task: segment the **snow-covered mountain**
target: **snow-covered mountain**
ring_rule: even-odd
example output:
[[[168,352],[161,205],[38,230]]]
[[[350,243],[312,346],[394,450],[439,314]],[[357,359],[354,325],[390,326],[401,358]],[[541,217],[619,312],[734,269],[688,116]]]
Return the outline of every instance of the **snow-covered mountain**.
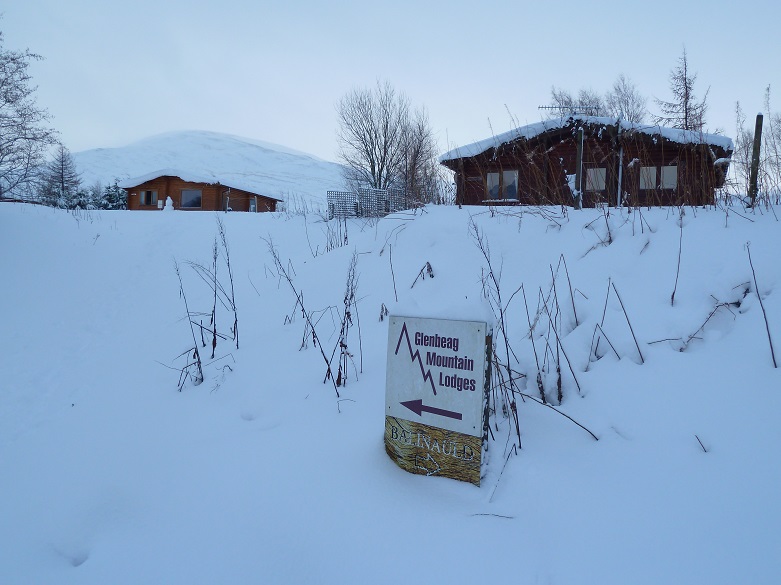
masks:
[[[340,165],[277,144],[225,134],[205,131],[181,131],[159,134],[120,148],[101,148],[74,153],[73,158],[86,186],[99,181],[106,183],[141,176],[160,169],[173,168],[203,176],[211,176],[225,183],[233,182],[267,195],[284,200],[290,198],[315,204],[324,204],[327,190],[341,188],[343,183]]]

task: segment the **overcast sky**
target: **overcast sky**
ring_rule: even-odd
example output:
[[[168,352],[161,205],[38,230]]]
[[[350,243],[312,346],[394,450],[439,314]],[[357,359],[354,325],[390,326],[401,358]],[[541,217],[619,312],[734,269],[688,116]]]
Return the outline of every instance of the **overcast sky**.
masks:
[[[781,111],[781,9],[777,0],[737,1],[658,0],[652,3],[624,1],[527,1],[397,0],[374,3],[369,0],[298,1],[190,0],[16,0],[2,9],[6,49],[29,49],[45,57],[31,66],[39,105],[48,109],[65,145],[72,151],[124,145],[152,135],[175,130],[213,130],[277,143],[331,160],[337,159],[335,102],[348,90],[386,80],[418,106],[426,106],[442,152],[541,118],[540,105],[549,104],[551,85],[577,92],[580,87],[606,92],[620,73],[626,74],[649,99],[648,108],[655,113],[654,97],[670,99],[669,74],[686,46],[690,67],[698,74],[694,93],[701,98],[709,87],[707,126],[735,137],[735,103],[739,100],[753,128],[755,114],[763,109],[765,87],[771,85],[773,111]]]

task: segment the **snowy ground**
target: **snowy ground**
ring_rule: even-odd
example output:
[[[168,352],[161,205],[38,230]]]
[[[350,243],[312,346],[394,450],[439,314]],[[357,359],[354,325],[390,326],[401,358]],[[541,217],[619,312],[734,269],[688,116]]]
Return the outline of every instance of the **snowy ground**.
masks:
[[[324,253],[338,227],[319,218],[273,214],[221,214],[230,246],[239,320],[240,350],[220,340],[214,363],[205,347],[205,382],[176,391],[182,352],[193,346],[173,265],[179,260],[190,310],[210,311],[210,292],[185,261],[210,264],[216,214],[187,212],[69,212],[7,203],[0,206],[0,270],[4,277],[0,360],[0,584],[88,583],[419,583],[769,584],[781,581],[781,372],[775,368],[746,247],[748,242],[776,353],[781,360],[781,231],[776,210],[684,209],[682,230],[677,208],[621,212],[516,209],[494,215],[484,208],[437,208],[347,224],[347,245]],[[481,488],[447,479],[406,474],[386,456],[383,445],[387,321],[379,321],[380,308],[444,315],[486,305],[481,278],[488,268],[470,232],[470,217],[487,242],[505,301],[523,283],[533,319],[540,292],[547,297],[561,254],[566,259],[579,323],[577,327],[563,266],[556,275],[563,345],[582,391],[563,362],[563,411],[593,432],[599,440],[551,410],[529,400],[518,403],[523,449],[506,459],[513,429],[500,412],[490,420],[495,438]],[[334,348],[348,264],[357,251],[360,340],[353,326],[348,343],[362,374],[351,372],[338,400],[332,384],[323,384],[324,363],[313,343],[300,350],[305,325],[290,287],[278,278],[266,242],[271,238],[310,311],[320,311],[317,332],[328,354]],[[507,309],[509,337],[525,379],[520,389],[536,396],[536,367],[520,292]],[[601,341],[598,360],[588,360],[595,324],[601,323],[619,358]],[[639,353],[616,295],[611,293],[603,321],[608,283],[615,283],[639,344]],[[535,345],[543,361],[546,316],[535,327]],[[544,383],[555,405],[555,375],[547,371]],[[412,284],[427,261],[436,276]],[[227,333],[230,315],[221,308],[217,327]],[[671,302],[680,245],[681,263],[674,306]],[[724,305],[699,329],[720,301]]]

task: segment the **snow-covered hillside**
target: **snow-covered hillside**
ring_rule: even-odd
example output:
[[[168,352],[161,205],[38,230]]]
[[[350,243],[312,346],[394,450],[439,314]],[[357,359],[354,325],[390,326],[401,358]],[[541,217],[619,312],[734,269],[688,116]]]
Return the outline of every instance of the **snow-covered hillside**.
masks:
[[[714,209],[588,210],[431,207],[370,222],[324,223],[315,216],[165,212],[76,212],[0,203],[0,270],[4,277],[0,350],[0,584],[41,584],[476,583],[623,585],[777,583],[781,570],[781,370],[773,368],[768,329],[781,359],[781,231],[775,209]],[[387,319],[379,320],[383,305],[393,312],[457,317],[485,310],[491,290],[487,261],[474,241],[481,237],[502,292],[519,391],[537,397],[537,362],[549,402],[599,438],[547,407],[517,395],[522,450],[501,398],[493,403],[489,457],[481,486],[402,472],[383,451]],[[189,308],[206,325],[212,305],[212,293],[187,260],[210,267],[218,216],[224,222],[235,285],[241,347],[219,338],[214,360],[195,332],[204,363],[204,383],[176,388],[194,344],[173,262],[178,261]],[[356,258],[357,304],[347,342],[352,358],[338,399],[294,294],[271,257],[270,242],[303,300],[327,356],[336,347],[348,268]],[[233,313],[218,305],[217,330],[229,335]],[[556,354],[560,357],[563,401],[557,400]],[[227,286],[227,265],[220,259],[217,276]],[[533,323],[535,359],[524,302]],[[428,262],[434,277],[417,278]],[[507,357],[497,331],[499,358]]]
[[[201,176],[211,176],[227,184],[233,181],[238,185],[278,199],[299,203],[325,205],[326,190],[342,188],[343,182],[340,165],[320,159],[314,156],[271,143],[219,133],[202,131],[184,131],[160,134],[120,148],[102,148],[73,153],[73,158],[86,186],[99,181],[106,185],[114,180],[138,177],[158,170],[171,168]]]

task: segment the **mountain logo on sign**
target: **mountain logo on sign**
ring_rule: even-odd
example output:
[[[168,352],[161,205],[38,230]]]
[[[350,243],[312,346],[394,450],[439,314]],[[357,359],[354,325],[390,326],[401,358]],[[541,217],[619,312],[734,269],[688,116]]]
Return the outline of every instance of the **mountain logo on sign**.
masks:
[[[401,346],[402,339],[406,338],[407,345],[410,357],[413,362],[417,361],[419,365],[421,374],[424,382],[428,381],[435,396],[437,394],[433,377],[431,373],[430,369],[425,369],[423,363],[419,350],[413,350],[412,344],[407,329],[406,322],[404,322],[401,331],[395,350],[395,355],[397,355]]]

